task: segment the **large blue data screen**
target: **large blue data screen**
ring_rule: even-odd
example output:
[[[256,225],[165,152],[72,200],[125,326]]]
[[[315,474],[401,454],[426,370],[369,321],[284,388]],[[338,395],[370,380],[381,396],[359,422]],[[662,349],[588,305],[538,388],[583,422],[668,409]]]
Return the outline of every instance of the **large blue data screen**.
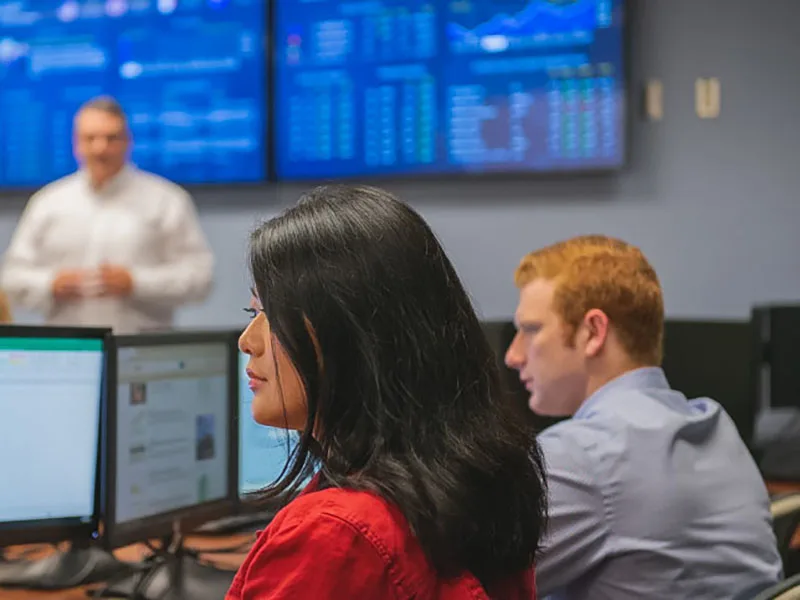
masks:
[[[181,183],[251,182],[265,179],[267,69],[266,65],[267,5],[263,0],[0,0],[0,187],[27,187],[45,184],[76,169],[71,147],[73,115],[82,103],[95,96],[108,93],[118,99],[129,116],[133,140],[132,160],[140,167]]]
[[[276,166],[278,178],[295,179],[427,173],[601,170],[618,168],[624,163],[626,102],[623,54],[623,0],[281,0],[276,3]]]

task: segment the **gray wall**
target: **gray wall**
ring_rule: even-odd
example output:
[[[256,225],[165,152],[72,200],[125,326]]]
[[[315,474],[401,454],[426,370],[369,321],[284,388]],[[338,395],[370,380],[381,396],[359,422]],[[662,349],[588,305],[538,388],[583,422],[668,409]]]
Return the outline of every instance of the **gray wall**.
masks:
[[[630,167],[617,177],[562,180],[449,180],[386,185],[419,208],[441,237],[481,312],[488,318],[506,318],[514,311],[516,296],[510,277],[520,256],[535,247],[578,233],[601,232],[620,236],[643,247],[662,277],[669,317],[745,319],[752,303],[770,300],[800,300],[800,167],[800,121],[795,114],[800,94],[800,42],[796,36],[800,10],[798,0],[633,0],[632,68],[634,85],[649,77],[661,77],[665,86],[665,121],[645,124],[637,115],[638,94],[634,92]],[[301,187],[287,187],[264,190],[207,190],[196,193],[202,220],[217,257],[217,286],[208,303],[182,311],[178,323],[188,326],[221,326],[241,323],[248,296],[243,257],[247,232],[258,219],[270,215],[296,197]],[[697,76],[718,76],[722,83],[722,116],[717,121],[702,121],[694,116],[693,84]],[[0,210],[0,249],[7,244],[24,200],[9,199]]]

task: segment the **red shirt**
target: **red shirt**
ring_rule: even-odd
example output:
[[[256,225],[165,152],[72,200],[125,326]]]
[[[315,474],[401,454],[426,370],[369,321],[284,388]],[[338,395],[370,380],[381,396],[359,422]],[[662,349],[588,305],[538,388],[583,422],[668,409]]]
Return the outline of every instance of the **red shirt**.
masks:
[[[399,509],[374,494],[334,488],[302,494],[281,511],[258,539],[237,574],[225,600],[331,599],[342,600],[490,600],[536,600],[533,570],[520,574],[489,596],[475,577],[467,572],[453,580],[442,579],[432,568]]]

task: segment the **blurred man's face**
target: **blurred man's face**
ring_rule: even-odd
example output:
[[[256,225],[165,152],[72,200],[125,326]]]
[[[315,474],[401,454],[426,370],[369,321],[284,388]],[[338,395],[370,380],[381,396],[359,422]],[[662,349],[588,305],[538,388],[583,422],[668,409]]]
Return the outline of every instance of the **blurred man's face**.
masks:
[[[129,135],[124,120],[110,113],[98,109],[88,108],[78,114],[75,120],[74,141],[74,151],[76,159],[86,170],[95,186],[100,187],[121,171],[125,164],[129,148]]]

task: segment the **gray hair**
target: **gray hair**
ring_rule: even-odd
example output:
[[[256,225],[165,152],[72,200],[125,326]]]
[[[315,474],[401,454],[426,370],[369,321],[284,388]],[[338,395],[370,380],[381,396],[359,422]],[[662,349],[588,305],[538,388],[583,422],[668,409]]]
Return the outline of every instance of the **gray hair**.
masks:
[[[82,113],[87,110],[97,110],[119,118],[124,121],[127,121],[127,117],[120,103],[114,98],[108,95],[102,95],[91,99],[82,104],[78,112],[78,114]]]

